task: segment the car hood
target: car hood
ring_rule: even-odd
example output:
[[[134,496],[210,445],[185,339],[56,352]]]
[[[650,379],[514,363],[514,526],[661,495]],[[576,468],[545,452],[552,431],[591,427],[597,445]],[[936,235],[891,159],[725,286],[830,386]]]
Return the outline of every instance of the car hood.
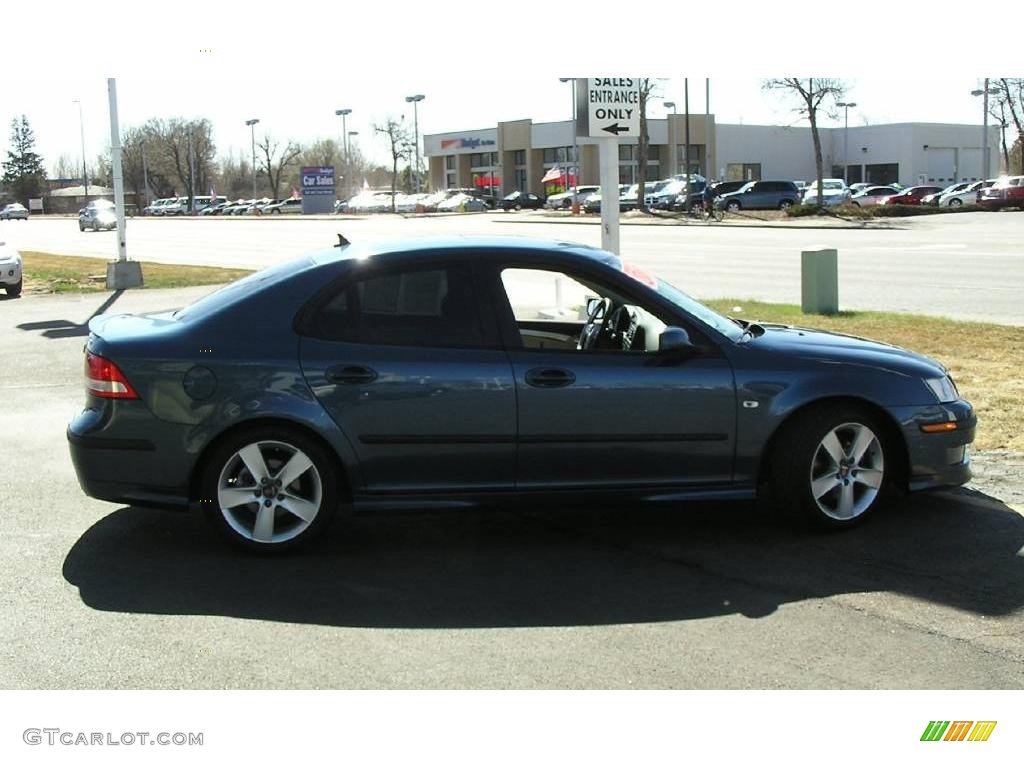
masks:
[[[928,378],[940,377],[946,375],[946,369],[939,363],[923,355],[893,345],[849,335],[815,330],[806,328],[762,323],[766,333],[747,342],[752,348],[779,354],[828,363],[845,363],[875,367],[906,375]]]

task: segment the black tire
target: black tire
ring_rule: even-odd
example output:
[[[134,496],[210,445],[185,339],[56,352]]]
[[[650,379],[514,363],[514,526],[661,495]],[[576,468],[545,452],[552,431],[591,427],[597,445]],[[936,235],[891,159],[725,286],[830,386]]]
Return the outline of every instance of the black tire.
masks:
[[[948,202],[948,207],[959,207],[963,205],[963,201],[958,198],[953,198]]]
[[[274,215],[278,215],[282,212],[278,209],[272,209],[271,213]]]
[[[92,229],[95,233],[99,231],[99,222],[94,220],[91,225]]]
[[[791,207],[794,203],[789,200],[782,200],[779,205],[779,210],[785,210]]]
[[[85,227],[83,223],[80,220],[79,222],[79,226],[80,232],[84,232],[85,231]]]
[[[901,472],[901,462],[897,452],[898,438],[894,438],[890,427],[869,410],[851,403],[825,403],[809,408],[786,424],[773,442],[767,464],[771,506],[778,519],[821,530],[840,530],[858,525],[890,500],[897,487],[895,480]],[[831,435],[838,435],[844,452],[851,448],[856,427],[866,428],[875,440],[863,453],[862,462],[844,470],[837,464],[835,477],[827,464],[821,465],[822,458],[829,459],[824,441]],[[846,485],[851,503],[849,517],[842,512]],[[815,476],[820,488],[829,488],[816,498],[812,488],[812,480]],[[874,490],[865,483],[865,476],[880,484]],[[844,439],[848,434],[851,438],[849,444]],[[869,463],[879,468],[867,468]]]
[[[23,280],[19,280],[16,284],[10,285],[5,286],[6,292],[9,297],[14,298],[20,296],[23,286]]]
[[[201,473],[199,488],[200,504],[208,520],[219,533],[233,545],[252,552],[271,554],[293,551],[308,545],[327,529],[338,509],[340,481],[337,459],[322,444],[301,430],[283,425],[272,425],[239,430],[218,443],[206,458]],[[255,517],[266,500],[262,495],[246,506],[240,505],[226,512],[219,507],[218,494],[222,473],[230,477],[239,460],[237,455],[242,449],[255,443],[272,444],[264,447],[264,458],[270,474],[282,468],[285,459],[275,459],[281,463],[275,467],[274,451],[279,449],[283,458],[288,453],[277,446],[286,446],[302,452],[311,460],[319,485],[319,505],[313,519],[295,535],[273,543],[257,541],[236,529],[229,520],[229,514],[236,524],[243,523],[237,518]],[[278,523],[282,523],[281,535],[288,535],[288,525],[301,528],[301,520],[274,503],[276,498],[271,494],[270,498],[275,521],[273,532],[278,533]],[[316,485],[308,470],[286,488],[294,489],[301,483]],[[235,477],[251,478],[244,470]],[[252,526],[255,535],[255,519]]]
[[[732,200],[727,203],[725,207],[727,211],[734,213],[739,211],[742,207],[738,201]]]
[[[514,210],[519,211],[522,209],[522,205],[517,203],[514,207]]]

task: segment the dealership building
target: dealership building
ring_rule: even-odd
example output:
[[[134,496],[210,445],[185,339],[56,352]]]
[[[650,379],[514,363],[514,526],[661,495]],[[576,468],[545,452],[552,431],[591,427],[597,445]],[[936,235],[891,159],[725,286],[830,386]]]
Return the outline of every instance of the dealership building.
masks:
[[[955,182],[981,179],[983,126],[927,123],[898,123],[882,125],[819,128],[826,176],[842,178],[844,166],[849,165],[848,183],[860,182],[948,185]],[[504,195],[516,189],[542,194],[557,192],[564,180],[546,184],[542,179],[555,177],[573,157],[573,121],[538,123],[526,119],[498,123],[497,127],[424,135],[424,146],[432,189],[498,186]],[[689,171],[719,180],[812,180],[815,176],[814,152],[810,127],[717,124],[713,115],[691,114],[689,120]],[[649,121],[648,181],[684,173],[687,141],[686,118],[680,113]],[[599,184],[599,168],[597,139],[578,138],[579,184]],[[637,139],[619,140],[619,183],[635,183],[638,178]],[[990,175],[999,173],[998,128],[992,127],[989,134]]]

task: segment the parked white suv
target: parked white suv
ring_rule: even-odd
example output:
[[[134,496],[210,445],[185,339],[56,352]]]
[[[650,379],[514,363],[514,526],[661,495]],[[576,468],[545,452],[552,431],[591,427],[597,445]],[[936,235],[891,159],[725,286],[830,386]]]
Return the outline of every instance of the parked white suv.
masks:
[[[823,199],[820,203],[825,206],[832,206],[847,202],[851,199],[851,193],[843,179],[822,179],[822,189]],[[805,191],[803,200],[803,204],[818,204],[817,181],[813,180]]]
[[[18,251],[0,240],[0,286],[4,287],[9,297],[17,297],[22,292],[23,276],[23,268],[22,259]]]

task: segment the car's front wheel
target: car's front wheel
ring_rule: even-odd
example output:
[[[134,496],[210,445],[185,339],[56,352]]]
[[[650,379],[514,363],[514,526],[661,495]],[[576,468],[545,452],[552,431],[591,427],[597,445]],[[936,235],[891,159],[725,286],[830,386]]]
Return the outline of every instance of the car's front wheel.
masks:
[[[740,210],[741,206],[739,202],[735,201],[729,201],[726,206],[726,210],[734,213]]]
[[[849,527],[860,522],[885,502],[891,487],[891,477],[897,462],[884,425],[866,409],[851,405],[827,405],[810,409],[788,425],[775,443],[770,461],[772,499],[778,513],[786,518],[799,520],[819,528],[833,529]]]
[[[335,463],[326,449],[301,431],[287,427],[269,426],[242,431],[220,444],[206,460],[201,481],[201,503],[211,523],[234,544],[253,551],[272,553],[289,550],[307,544],[325,529],[335,513],[338,501],[338,480]]]
[[[23,286],[23,280],[19,280],[16,284],[9,284],[5,286],[6,292],[8,296],[13,298],[20,296]]]
[[[952,198],[949,203],[949,207],[959,207],[963,205],[963,201],[958,198]]]

